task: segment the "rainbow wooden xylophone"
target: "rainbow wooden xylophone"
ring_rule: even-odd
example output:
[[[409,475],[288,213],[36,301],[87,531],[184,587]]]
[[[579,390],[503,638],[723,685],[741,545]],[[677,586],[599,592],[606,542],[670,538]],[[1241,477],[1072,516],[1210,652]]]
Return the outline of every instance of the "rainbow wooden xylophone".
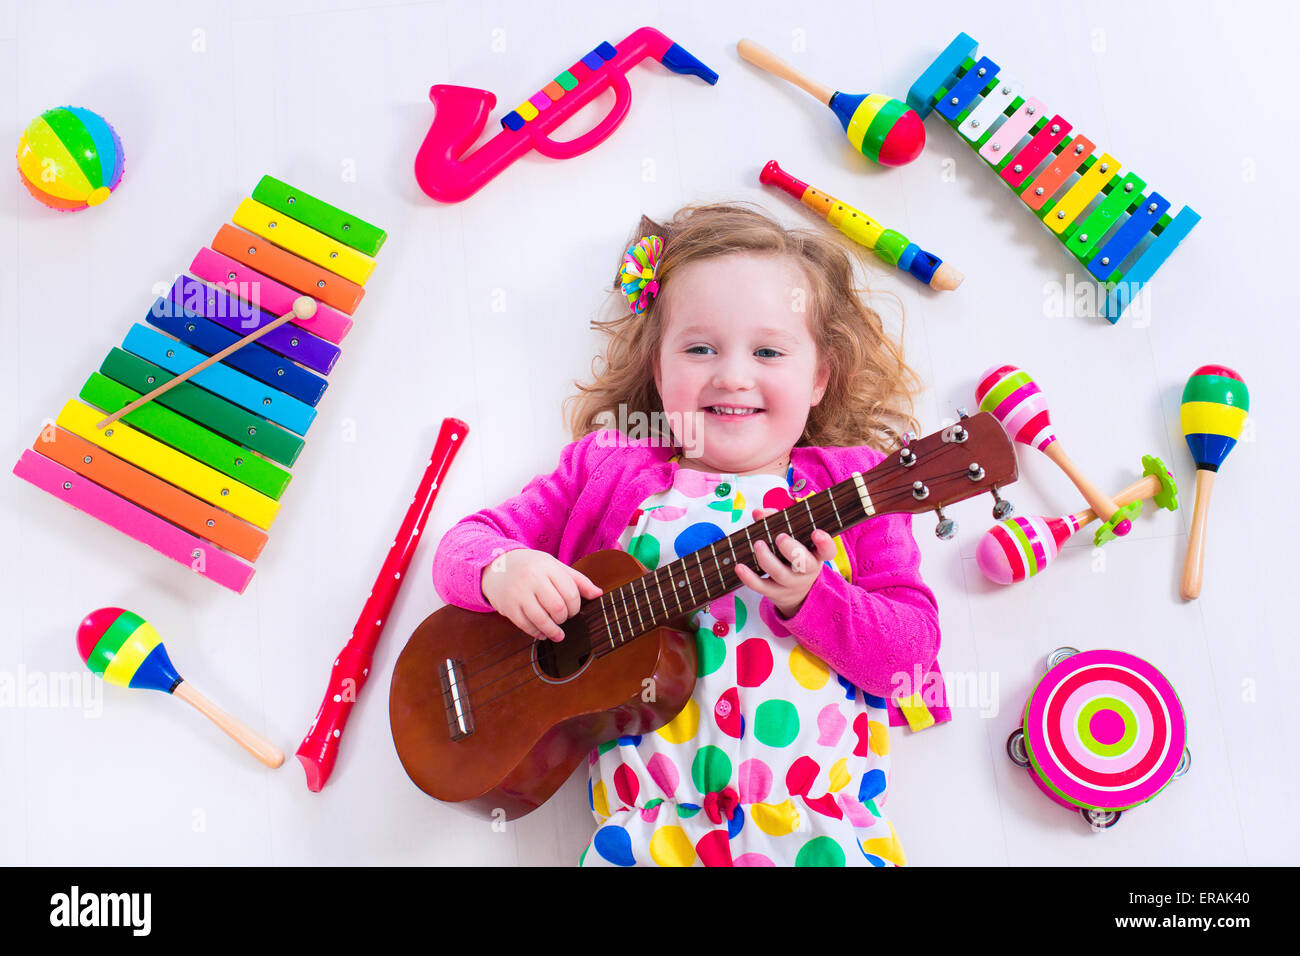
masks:
[[[250,581],[285,489],[335,362],[386,236],[383,230],[267,175],[207,248],[202,248],[165,298],[159,298],[104,361],[14,466],[14,474],[230,589],[241,593]],[[96,423],[186,370],[284,313],[304,294],[318,302],[313,318],[283,325],[104,428]]]
[[[1073,125],[1059,114],[1049,116],[1043,102],[1021,93],[1021,83],[1000,73],[1000,67],[986,56],[975,60],[979,44],[963,32],[936,58],[908,92],[908,103],[923,119],[934,109],[986,161],[1107,292],[1101,313],[1114,324],[1141,289],[1201,218],[1187,206],[1171,218],[1169,201],[1153,190],[1145,194],[1146,182],[1134,172],[1118,177],[1121,165],[1110,153],[1094,154],[1095,144],[1084,135],[1070,136]]]

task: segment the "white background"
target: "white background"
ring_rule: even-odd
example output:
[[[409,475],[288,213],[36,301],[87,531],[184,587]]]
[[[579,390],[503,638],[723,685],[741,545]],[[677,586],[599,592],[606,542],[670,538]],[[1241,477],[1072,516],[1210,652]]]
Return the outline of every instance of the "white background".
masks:
[[[1295,353],[1294,108],[1295,7],[1258,3],[1068,3],[1005,13],[964,3],[467,3],[0,3],[0,128],[11,144],[41,110],[68,103],[98,110],[116,126],[127,149],[126,179],[103,207],[59,215],[34,203],[13,174],[0,178],[0,386],[6,394],[0,451],[13,462],[171,280],[268,172],[386,228],[390,234],[253,582],[239,597],[11,477],[0,481],[0,673],[38,683],[84,672],[72,640],[81,615],[103,605],[131,607],[158,627],[182,676],[292,754],[318,706],[333,656],[346,640],[446,416],[462,417],[473,429],[444,486],[325,791],[309,794],[296,761],[268,772],[177,699],[96,684],[87,706],[47,706],[29,689],[0,709],[0,862],[15,864],[302,863],[573,864],[594,827],[579,778],[547,806],[501,831],[427,798],[405,778],[388,735],[387,684],[403,640],[439,602],[428,579],[434,540],[461,516],[517,492],[533,474],[553,468],[565,440],[558,404],[588,371],[597,340],[589,328],[640,213],[664,217],[689,200],[757,200],[788,224],[825,228],[785,195],[757,186],[757,171],[768,159],[908,235],[967,274],[959,292],[938,294],[880,265],[870,282],[927,388],[917,412],[927,432],[972,398],[978,373],[1004,361],[1027,368],[1045,390],[1062,444],[1099,485],[1116,492],[1136,478],[1142,454],[1159,454],[1182,482],[1184,510],[1144,514],[1132,534],[1095,557],[1082,536],[1042,577],[1005,590],[985,582],[972,557],[989,519],[987,498],[953,508],[960,536],[942,544],[918,518],[924,575],[939,597],[945,672],[986,694],[957,710],[951,724],[916,735],[896,730],[889,811],[912,864],[1269,864],[1300,862],[1294,805],[1297,650],[1294,598]],[[1050,314],[1072,260],[950,128],[931,116],[925,153],[904,169],[877,169],[851,150],[834,116],[807,96],[738,60],[734,42],[749,35],[836,89],[902,95],[933,57],[962,29],[1047,105],[1202,222],[1156,277],[1146,317],[1119,323]],[[1187,711],[1191,773],[1100,836],[1044,797],[1002,749],[1048,652],[1058,645],[1123,648],[1149,659],[1171,679]],[[438,206],[417,190],[410,166],[432,115],[426,89],[440,81],[496,91],[496,119],[604,39],[616,43],[643,23],[658,27],[722,75],[716,88],[647,63],[632,72],[633,110],[611,140],[577,160],[524,159],[466,203]],[[1191,370],[1207,362],[1237,368],[1253,393],[1249,431],[1222,468],[1211,512],[1204,595],[1188,604],[1177,595],[1195,475],[1178,423],[1179,394]],[[1021,481],[1008,492],[1022,514],[1058,515],[1084,507],[1073,487],[1046,458],[1022,448]],[[565,132],[586,130],[600,114],[592,108]]]

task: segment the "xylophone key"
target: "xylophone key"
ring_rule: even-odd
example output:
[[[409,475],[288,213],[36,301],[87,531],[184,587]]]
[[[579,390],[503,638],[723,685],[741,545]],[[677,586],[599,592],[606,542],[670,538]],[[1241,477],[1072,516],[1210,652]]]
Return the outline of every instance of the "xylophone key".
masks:
[[[376,256],[386,240],[386,231],[266,174],[252,193],[252,199],[268,207],[291,217],[306,226],[335,239],[368,256]]]
[[[975,141],[989,132],[997,120],[1014,102],[1022,88],[1020,81],[1004,77],[965,118],[958,128],[959,133],[968,140]]]
[[[32,450],[26,450],[15,467],[14,474],[79,510],[91,515],[104,523],[226,587],[239,593],[245,590],[254,572],[253,568],[208,542],[187,532]]]
[[[204,247],[196,255],[190,266],[190,271],[196,276],[241,299],[276,316],[290,312],[300,293],[236,261]],[[293,320],[290,325],[309,328],[312,333],[337,345],[352,328],[353,320],[327,305],[318,304],[315,315],[304,326]]]
[[[251,199],[246,199],[239,205],[232,219],[235,224],[301,257],[326,268],[356,283],[364,285],[376,267],[373,259],[316,230],[302,224],[292,217]]]
[[[317,405],[324,394],[328,384],[326,380],[300,367],[257,342],[252,342],[226,357],[222,362],[311,406]],[[159,298],[146,314],[146,322],[171,335],[207,356],[215,355],[243,337],[195,314],[186,312],[169,299]]]
[[[1055,194],[1081,164],[1085,162],[1095,148],[1095,144],[1083,136],[1077,136],[1072,140],[1067,140],[1064,146],[1021,195],[1022,200],[1032,209],[1039,211]]]
[[[133,464],[264,530],[269,528],[280,508],[277,502],[218,472],[118,421],[103,430],[95,426],[101,417],[96,410],[75,400],[70,400],[56,419],[57,425]]]
[[[226,399],[300,435],[305,435],[316,415],[315,409],[219,362],[195,375],[190,380]],[[129,331],[123,343],[123,349],[166,369],[175,375],[185,372],[201,363],[204,358],[201,354],[145,326],[136,324]]]
[[[1128,219],[1088,264],[1087,268],[1099,280],[1108,280],[1144,236],[1151,232],[1169,207],[1169,201],[1154,191],[1150,196],[1141,200],[1139,207],[1131,212]]]
[[[1043,220],[1050,230],[1059,234],[1064,231],[1113,177],[1118,173],[1119,164],[1110,154],[1103,154],[1100,159],[1095,161],[1072,187],[1065,194]]]
[[[214,432],[284,466],[292,466],[305,444],[302,438],[242,408],[191,382],[184,382],[154,399],[154,403],[170,408]],[[119,348],[114,348],[101,364],[100,373],[142,395],[173,376],[167,370]]]
[[[961,77],[934,107],[935,111],[947,120],[953,121],[974,101],[976,96],[996,77],[999,70],[999,66],[987,57],[982,57],[974,66]]]
[[[33,446],[35,451],[123,498],[151,511],[181,528],[249,561],[256,561],[269,537],[266,533],[111,454],[74,434],[56,426],[44,430]]]
[[[1103,238],[1115,225],[1128,208],[1141,198],[1142,191],[1146,184],[1144,180],[1130,172],[1124,179],[1113,185],[1110,192],[1066,242],[1066,248],[1082,262],[1086,263]]]
[[[242,336],[272,322],[277,318],[251,304],[194,278],[181,275],[173,285],[168,296],[178,307],[216,322]],[[339,347],[291,322],[267,333],[257,342],[316,372],[328,375],[341,353]]]
[[[1045,108],[1042,102],[1033,97],[1029,97],[1012,116],[1001,125],[979,151],[979,155],[992,165],[996,166],[1009,157],[1018,145],[1021,139],[1042,117]]]
[[[283,250],[268,241],[230,225],[223,225],[213,240],[211,248],[278,281],[303,294],[352,315],[366,292],[364,288],[359,285]]]
[[[1024,148],[1018,152],[1004,168],[1001,173],[1002,178],[1013,187],[1018,187],[1028,178],[1046,155],[1055,150],[1072,129],[1071,124],[1058,114],[1054,116],[1038,131]]]
[[[1200,220],[1199,214],[1185,206],[1172,221],[1141,254],[1137,261],[1122,275],[1115,277],[1117,285],[1109,291],[1104,313],[1107,319],[1114,324],[1132,299]]]
[[[206,465],[275,500],[279,500],[292,477],[288,472],[162,405],[150,402],[145,404],[120,419],[140,431]],[[89,377],[78,397],[110,414],[139,399],[141,394],[96,372]]]

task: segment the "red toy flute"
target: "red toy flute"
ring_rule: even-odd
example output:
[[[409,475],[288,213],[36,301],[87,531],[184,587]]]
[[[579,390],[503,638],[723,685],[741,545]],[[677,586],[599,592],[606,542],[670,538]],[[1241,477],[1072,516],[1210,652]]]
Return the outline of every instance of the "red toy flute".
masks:
[[[306,773],[308,789],[318,793],[330,777],[337,756],[342,733],[351,710],[368,676],[373,654],[415,551],[439,487],[468,430],[464,421],[446,417],[427,468],[348,642],[335,660],[328,689],[319,711],[296,754]]]

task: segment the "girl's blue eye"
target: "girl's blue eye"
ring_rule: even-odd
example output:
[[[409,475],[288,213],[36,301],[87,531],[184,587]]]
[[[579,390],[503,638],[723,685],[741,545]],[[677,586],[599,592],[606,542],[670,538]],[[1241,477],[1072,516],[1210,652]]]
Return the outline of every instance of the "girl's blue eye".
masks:
[[[705,350],[712,351],[709,346],[699,345],[690,347],[686,350],[688,354],[704,354],[696,350]]]
[[[771,358],[780,357],[782,353],[775,349],[766,347],[756,350],[756,354],[763,353],[772,353],[767,355],[760,355],[760,357],[767,358]]]

